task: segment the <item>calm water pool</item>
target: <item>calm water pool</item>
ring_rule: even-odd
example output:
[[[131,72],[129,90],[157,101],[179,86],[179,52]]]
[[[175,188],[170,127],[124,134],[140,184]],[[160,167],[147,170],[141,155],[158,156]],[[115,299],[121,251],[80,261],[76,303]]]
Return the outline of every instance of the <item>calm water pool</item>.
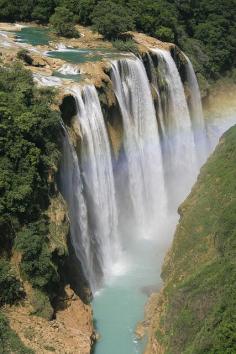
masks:
[[[34,46],[39,45],[48,45],[48,44],[50,40],[49,31],[50,30],[46,28],[30,27],[24,27],[19,31],[15,32],[15,33],[17,37],[17,41],[24,43],[30,44]]]
[[[60,48],[57,50],[52,50],[45,53],[50,57],[64,60],[71,63],[77,63],[94,62],[102,60],[104,57],[111,58],[116,56],[120,54],[115,51],[111,50],[107,50],[106,48],[86,49],[80,48],[82,49],[74,48],[76,49],[70,48]],[[50,36],[50,30],[46,28],[30,27],[25,27],[15,33],[17,37],[17,41],[35,46],[40,45],[48,45],[51,39]]]
[[[121,262],[117,267],[121,274],[113,277],[106,287],[95,296],[93,303],[95,326],[101,337],[95,347],[95,354],[142,354],[145,344],[145,340],[139,341],[135,336],[135,329],[138,321],[143,320],[145,303],[147,302],[148,297],[146,289],[160,287],[161,283],[160,275],[161,271],[161,266],[166,249],[157,242],[146,240],[137,240],[131,250],[127,251]]]

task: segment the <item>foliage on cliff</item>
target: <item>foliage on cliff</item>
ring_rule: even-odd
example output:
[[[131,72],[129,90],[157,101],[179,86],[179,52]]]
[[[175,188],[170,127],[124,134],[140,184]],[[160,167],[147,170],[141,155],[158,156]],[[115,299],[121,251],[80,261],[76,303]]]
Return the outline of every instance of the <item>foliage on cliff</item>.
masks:
[[[63,262],[67,247],[55,246],[51,247],[50,240],[52,230],[51,223],[47,214],[50,203],[56,194],[55,187],[55,175],[60,156],[60,146],[59,142],[60,130],[60,120],[59,113],[50,109],[54,99],[53,92],[47,89],[40,89],[35,87],[31,73],[18,63],[5,67],[0,67],[0,284],[1,288],[0,299],[0,305],[7,303],[12,304],[24,296],[21,280],[26,280],[30,282],[37,296],[38,302],[37,308],[41,308],[43,313],[43,303],[48,307],[49,302],[59,285],[60,278],[58,268]],[[19,259],[20,275],[13,268],[13,264],[11,260],[13,253],[20,255]]]
[[[55,23],[55,17],[60,34],[73,36],[75,32],[73,26],[73,20],[85,25],[92,25],[108,38],[116,39],[120,33],[133,28],[165,41],[173,42],[180,46],[194,61],[196,69],[208,78],[216,78],[235,66],[235,55],[236,41],[235,37],[236,27],[236,0],[201,0],[197,1],[187,0],[160,0],[156,1],[150,0],[118,0],[36,0],[14,0],[10,2],[5,0],[0,0],[0,20],[6,21],[25,20],[35,20],[42,23],[48,23],[51,16],[51,21]],[[61,18],[58,26],[58,19],[62,14],[64,8],[65,24]],[[68,14],[70,19],[68,22]]]
[[[97,4],[93,11],[92,16],[92,21],[94,28],[106,38],[111,39],[115,39],[122,33],[134,29],[134,22],[133,18],[129,12],[125,7],[119,5],[112,1],[103,0]]]
[[[190,353],[201,354],[206,353],[211,354],[236,353],[236,317],[235,313],[236,303],[236,182],[235,178],[236,170],[236,127],[232,127],[224,136],[215,152],[202,169],[198,181],[189,197],[180,208],[181,217],[171,250],[166,258],[162,274],[164,281],[163,301],[164,307],[156,335],[158,341],[163,347],[165,353],[177,354],[181,353],[186,354]]]

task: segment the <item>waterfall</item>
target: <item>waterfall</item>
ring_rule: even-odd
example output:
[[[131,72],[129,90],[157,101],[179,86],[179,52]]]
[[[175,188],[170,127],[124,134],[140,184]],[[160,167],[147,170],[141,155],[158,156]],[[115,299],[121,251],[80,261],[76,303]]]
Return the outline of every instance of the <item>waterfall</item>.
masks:
[[[77,123],[81,132],[81,155],[79,161],[75,151],[67,141],[64,153],[64,165],[62,170],[64,183],[66,191],[65,196],[69,206],[71,226],[71,235],[73,244],[93,293],[98,289],[111,273],[114,264],[119,251],[119,240],[117,230],[117,214],[113,173],[110,147],[104,120],[95,86],[85,86],[82,91],[79,87],[72,88],[72,92],[75,98],[77,107]]]
[[[156,70],[152,59],[149,53],[147,53],[147,57],[149,66],[150,78],[150,82],[155,93],[156,99],[154,100],[157,118],[159,129],[160,136],[163,138],[166,137],[165,127],[164,120],[164,116],[161,101],[160,91],[157,78]]]
[[[91,263],[92,256],[91,251],[88,224],[88,218],[86,202],[84,197],[83,184],[77,155],[73,146],[70,142],[68,134],[65,128],[63,127],[62,143],[63,151],[60,169],[60,188],[63,196],[67,203],[68,207],[70,223],[70,233],[71,241],[77,257],[82,265],[85,278],[89,281],[89,285],[93,288],[96,283],[96,277],[92,270]]]
[[[199,164],[202,165],[205,161],[209,151],[209,144],[205,124],[202,107],[201,97],[199,88],[195,73],[191,62],[187,56],[183,53],[182,53],[186,59],[187,63],[185,64],[186,76],[189,89],[190,90],[189,95],[189,107],[193,130],[195,143],[197,149]]]
[[[135,220],[139,234],[146,238],[151,237],[152,233],[157,232],[158,228],[165,219],[166,211],[166,198],[163,171],[163,167],[158,130],[150,87],[143,63],[137,58],[135,59],[122,59],[112,63],[112,68],[111,77],[115,94],[119,105],[123,121],[124,131],[124,149],[127,160],[127,165],[129,181],[129,192],[132,203]]]
[[[63,140],[63,159],[61,169],[63,194],[68,204],[71,228],[71,239],[77,256],[80,261],[86,278],[93,293],[110,277],[120,256],[120,230],[126,230],[125,235],[153,239],[155,233],[157,238],[162,234],[167,222],[167,205],[173,211],[186,195],[195,179],[198,167],[197,158],[202,140],[196,140],[200,128],[203,137],[205,130],[201,107],[194,107],[200,104],[200,94],[190,61],[185,69],[191,93],[189,100],[191,119],[180,76],[174,61],[167,50],[153,49],[153,53],[157,56],[158,67],[155,69],[151,56],[148,56],[151,87],[142,61],[137,58],[120,59],[111,63],[111,80],[123,122],[123,147],[120,154],[123,165],[116,164],[116,186],[113,171],[110,143],[97,92],[94,86],[75,86],[71,90],[76,102],[77,112],[74,120],[79,132],[79,150],[78,155],[65,130]],[[122,195],[119,207],[119,226],[115,188],[118,195]],[[118,182],[119,169],[125,171]],[[153,100],[151,86],[155,97],[155,107]],[[123,245],[127,249],[127,241]]]
[[[58,73],[59,72],[63,75],[77,75],[81,72],[80,71],[77,65],[69,64],[64,64],[58,69]]]
[[[164,137],[162,141],[165,176],[168,188],[169,196],[169,206],[174,209],[183,199],[189,191],[191,186],[195,179],[197,174],[197,154],[192,127],[191,121],[185,96],[184,90],[178,70],[173,59],[169,51],[160,49],[152,49],[153,53],[157,56],[158,64],[158,69],[157,81],[159,86],[162,104],[162,108],[164,116]]]

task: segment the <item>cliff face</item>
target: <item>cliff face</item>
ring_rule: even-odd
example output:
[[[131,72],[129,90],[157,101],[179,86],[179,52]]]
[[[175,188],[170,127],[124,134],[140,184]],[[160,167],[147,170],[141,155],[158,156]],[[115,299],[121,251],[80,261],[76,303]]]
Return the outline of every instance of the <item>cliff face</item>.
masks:
[[[5,306],[2,312],[8,320],[10,327],[20,339],[23,344],[35,353],[71,353],[79,352],[85,354],[89,354],[95,340],[95,335],[93,325],[93,319],[91,306],[84,303],[81,299],[87,300],[83,283],[83,279],[82,274],[75,274],[82,271],[80,265],[76,264],[72,252],[69,242],[69,225],[66,205],[61,195],[57,192],[51,200],[47,213],[50,221],[48,238],[50,252],[56,257],[60,257],[61,261],[61,269],[59,270],[61,278],[59,287],[56,295],[50,302],[46,295],[37,289],[33,288],[31,284],[23,278],[21,278],[20,268],[21,256],[18,252],[13,252],[11,259],[12,265],[21,281],[21,285],[25,295],[21,303],[13,306]],[[9,341],[9,350],[13,349],[12,342]],[[77,281],[72,281],[75,276]],[[76,268],[76,272],[73,268],[72,264]]]
[[[216,150],[202,169],[197,182],[188,198],[179,208],[180,221],[175,234],[172,246],[165,259],[162,271],[162,277],[164,281],[164,287],[160,294],[153,295],[147,308],[147,314],[151,323],[149,341],[146,353],[167,353],[171,354],[190,353],[236,353],[235,333],[236,329],[236,322],[234,314],[236,302],[236,266],[235,262],[236,250],[235,238],[236,234],[236,184],[235,180],[236,166],[236,127],[233,127],[223,136]]]

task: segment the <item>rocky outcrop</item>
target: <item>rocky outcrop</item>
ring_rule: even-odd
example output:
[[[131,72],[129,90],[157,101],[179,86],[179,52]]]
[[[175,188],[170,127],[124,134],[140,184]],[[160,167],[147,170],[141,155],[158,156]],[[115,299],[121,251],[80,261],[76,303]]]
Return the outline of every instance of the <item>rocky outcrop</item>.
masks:
[[[96,339],[96,335],[93,326],[93,318],[91,305],[87,304],[89,295],[84,282],[80,264],[75,264],[75,260],[69,239],[69,223],[67,209],[66,205],[60,193],[56,193],[50,202],[47,212],[49,220],[49,232],[48,236],[50,251],[56,257],[64,258],[64,265],[59,270],[61,279],[60,286],[55,297],[49,302],[47,295],[32,287],[30,283],[21,277],[20,268],[21,254],[15,251],[12,256],[11,262],[21,282],[25,297],[18,305],[4,307],[3,311],[9,321],[11,327],[27,347],[33,349],[37,354],[46,353],[89,354]],[[72,279],[76,277],[76,282]]]
[[[33,349],[36,354],[58,353],[59,354],[73,354],[77,353],[84,354],[89,354],[95,340],[95,334],[93,328],[92,314],[91,307],[83,303],[78,296],[77,297],[71,288],[67,287],[65,288],[66,297],[61,300],[60,307],[57,309],[55,318],[51,321],[32,315],[31,305],[27,302],[22,303],[21,306],[13,306],[4,308],[4,312],[9,320],[11,328],[17,333],[24,344],[29,348]]]

